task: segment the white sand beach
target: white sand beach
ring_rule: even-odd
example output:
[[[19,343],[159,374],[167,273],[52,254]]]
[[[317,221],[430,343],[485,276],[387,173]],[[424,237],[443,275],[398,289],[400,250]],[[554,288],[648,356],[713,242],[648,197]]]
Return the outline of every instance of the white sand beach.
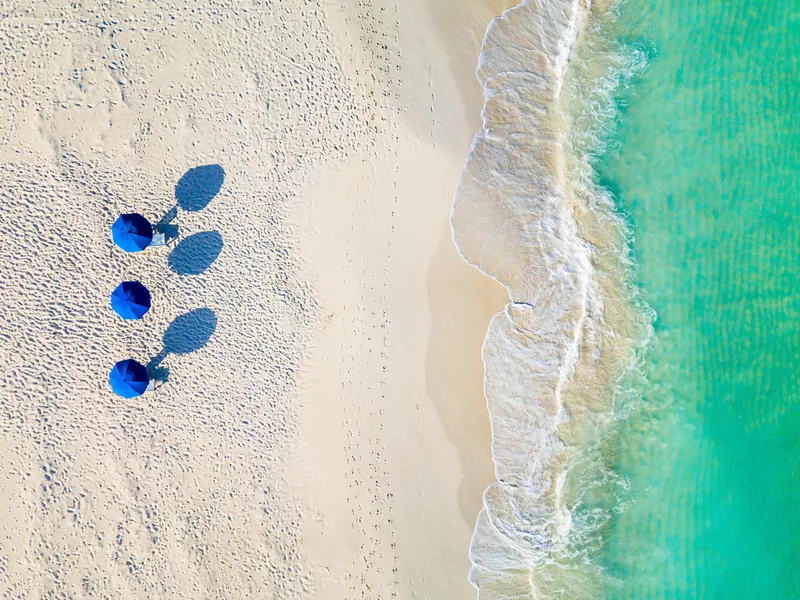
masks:
[[[494,479],[480,349],[490,320],[507,302],[506,291],[461,260],[452,242],[449,219],[453,195],[480,118],[483,94],[474,74],[482,37],[490,20],[514,3],[502,0],[214,3],[199,8],[168,2],[80,4],[61,0],[20,4],[0,0],[0,90],[0,320],[0,590],[8,598],[301,598],[340,599],[473,598],[468,551],[483,491]],[[174,237],[167,246],[129,255],[112,245],[109,226],[123,212],[139,212]],[[133,358],[145,364],[157,357],[160,381],[155,391],[129,400],[113,395],[107,374],[117,360]],[[150,289],[154,306],[141,321],[122,321],[109,309],[109,293],[124,280],[139,280]],[[183,176],[200,189],[186,197],[178,184]]]

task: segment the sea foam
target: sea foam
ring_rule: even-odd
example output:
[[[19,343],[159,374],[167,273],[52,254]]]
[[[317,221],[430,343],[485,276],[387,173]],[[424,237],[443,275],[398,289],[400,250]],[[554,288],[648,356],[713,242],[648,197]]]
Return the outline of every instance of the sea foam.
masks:
[[[486,490],[469,553],[473,564],[470,576],[482,600],[495,599],[598,597],[601,580],[591,562],[589,537],[606,523],[608,511],[578,510],[583,490],[567,485],[570,470],[594,481],[614,476],[591,451],[609,420],[617,386],[635,348],[642,345],[649,320],[635,304],[629,283],[633,265],[628,258],[629,235],[607,194],[594,185],[586,153],[592,150],[592,128],[609,116],[602,109],[591,127],[575,128],[597,101],[611,103],[610,90],[619,80],[631,61],[600,60],[600,67],[571,77],[573,54],[593,19],[593,7],[583,0],[526,0],[491,22],[485,37],[477,73],[485,92],[482,129],[476,136],[455,196],[451,220],[454,240],[463,258],[505,286],[511,301],[492,321],[484,343],[485,391],[492,424],[492,449],[497,481]]]

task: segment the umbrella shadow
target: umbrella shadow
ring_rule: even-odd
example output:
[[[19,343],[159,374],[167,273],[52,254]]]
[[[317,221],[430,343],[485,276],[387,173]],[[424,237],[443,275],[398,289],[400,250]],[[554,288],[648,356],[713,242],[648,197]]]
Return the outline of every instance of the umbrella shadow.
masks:
[[[191,212],[196,212],[205,208],[220,191],[225,178],[225,172],[222,166],[217,164],[194,167],[188,170],[180,179],[175,188],[175,196],[177,204],[170,208],[153,227],[155,231],[165,235],[165,239],[168,243],[178,237],[178,225],[172,222],[177,218],[179,208]]]
[[[182,210],[194,212],[204,209],[219,192],[224,181],[225,172],[221,165],[216,164],[195,167],[187,171],[176,184],[175,195],[178,205]]]
[[[147,366],[154,379],[159,380],[158,374],[167,377],[169,370],[158,367],[169,354],[186,354],[194,352],[206,346],[216,329],[217,325],[216,313],[208,308],[200,308],[181,315],[174,319],[165,332],[162,340],[163,348],[156,356],[151,359]]]
[[[177,205],[171,208],[153,227],[154,231],[164,234],[166,243],[168,243],[178,237],[178,226],[172,222],[177,218],[178,210]]]
[[[224,245],[221,235],[218,231],[207,231],[194,234],[182,240],[171,252],[168,258],[168,265],[171,270],[179,275],[199,275],[206,271],[214,262],[221,252]]]
[[[154,364],[151,362],[146,366],[149,378],[155,383],[155,388],[158,389],[163,384],[169,381],[169,376],[170,370],[166,367],[161,367]]]

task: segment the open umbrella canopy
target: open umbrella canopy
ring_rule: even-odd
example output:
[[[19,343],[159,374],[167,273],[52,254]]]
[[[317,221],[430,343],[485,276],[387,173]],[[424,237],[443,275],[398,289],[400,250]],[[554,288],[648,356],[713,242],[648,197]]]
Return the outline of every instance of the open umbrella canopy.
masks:
[[[151,297],[149,292],[146,287],[137,281],[127,281],[120,284],[111,294],[111,307],[122,318],[128,320],[140,319],[151,307]]]
[[[140,214],[131,213],[121,215],[112,226],[112,237],[115,244],[127,252],[137,252],[143,250],[148,247],[153,238],[153,232],[152,227],[148,220]]]
[[[119,395],[126,398],[131,398],[139,396],[145,392],[149,384],[149,378],[147,372],[146,367],[134,360],[128,359],[116,363],[109,374],[109,381],[114,392]]]

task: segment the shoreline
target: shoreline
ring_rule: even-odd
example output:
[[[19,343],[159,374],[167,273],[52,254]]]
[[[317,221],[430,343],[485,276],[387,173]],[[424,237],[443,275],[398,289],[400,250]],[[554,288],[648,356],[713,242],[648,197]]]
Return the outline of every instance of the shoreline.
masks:
[[[570,468],[584,460],[584,450],[613,406],[616,385],[630,355],[638,345],[636,330],[641,318],[628,309],[631,299],[617,291],[626,290],[627,271],[601,255],[624,257],[627,240],[624,225],[609,207],[601,208],[585,162],[572,154],[571,117],[585,109],[586,91],[601,82],[595,73],[569,76],[570,57],[588,22],[591,6],[581,0],[565,3],[525,0],[491,23],[484,39],[478,73],[487,100],[482,113],[484,125],[473,141],[453,204],[451,225],[460,256],[508,289],[510,300],[505,310],[493,318],[483,346],[486,395],[492,427],[492,451],[498,479],[487,488],[470,549],[471,579],[486,600],[498,600],[559,593],[567,587],[588,598],[601,594],[602,586],[591,572],[566,558],[580,552],[582,532],[573,513],[582,492],[566,481]]]

